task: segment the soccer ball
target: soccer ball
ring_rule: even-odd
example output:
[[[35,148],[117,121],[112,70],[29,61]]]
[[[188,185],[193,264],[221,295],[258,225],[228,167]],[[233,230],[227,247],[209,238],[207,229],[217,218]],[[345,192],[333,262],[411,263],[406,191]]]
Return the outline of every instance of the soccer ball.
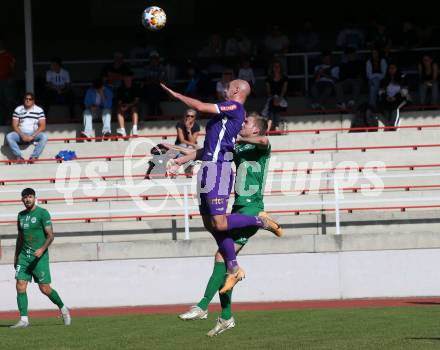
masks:
[[[166,14],[162,8],[155,6],[151,6],[147,8],[143,11],[142,18],[142,25],[149,30],[154,31],[156,31],[161,29],[165,26],[166,22]]]

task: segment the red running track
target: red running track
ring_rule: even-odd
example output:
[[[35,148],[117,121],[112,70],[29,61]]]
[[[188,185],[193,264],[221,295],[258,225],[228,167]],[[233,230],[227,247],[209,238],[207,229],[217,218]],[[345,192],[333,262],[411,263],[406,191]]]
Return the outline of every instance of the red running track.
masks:
[[[313,309],[355,308],[399,307],[406,307],[438,305],[440,308],[440,297],[415,297],[411,298],[368,299],[334,300],[308,301],[276,302],[252,303],[234,303],[233,307],[234,311],[274,310],[290,310]],[[139,306],[131,307],[91,308],[72,309],[71,313],[73,317],[116,316],[121,315],[160,314],[177,314],[183,312],[188,309],[189,305],[182,304],[182,305]],[[30,311],[29,316],[35,318],[59,317],[59,312],[56,310],[41,310],[39,311]],[[0,320],[6,320],[18,318],[18,311],[9,311],[5,312],[0,312]],[[211,311],[220,311],[220,304],[213,304],[210,308]]]

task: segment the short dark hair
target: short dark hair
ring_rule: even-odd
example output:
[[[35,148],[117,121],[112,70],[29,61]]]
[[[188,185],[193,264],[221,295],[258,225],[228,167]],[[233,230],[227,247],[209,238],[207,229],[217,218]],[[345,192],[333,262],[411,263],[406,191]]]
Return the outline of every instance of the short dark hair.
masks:
[[[23,96],[23,98],[27,98],[25,97],[30,96],[34,101],[35,99],[35,97],[33,93],[31,92],[26,92]]]
[[[93,88],[98,89],[102,88],[104,84],[103,79],[99,78],[98,78],[94,80],[92,86]]]
[[[51,59],[51,63],[55,63],[61,66],[62,65],[62,61],[60,57],[52,57]]]
[[[23,197],[27,197],[25,196],[31,195],[35,196],[36,194],[34,189],[30,188],[26,188],[22,190],[21,195]]]

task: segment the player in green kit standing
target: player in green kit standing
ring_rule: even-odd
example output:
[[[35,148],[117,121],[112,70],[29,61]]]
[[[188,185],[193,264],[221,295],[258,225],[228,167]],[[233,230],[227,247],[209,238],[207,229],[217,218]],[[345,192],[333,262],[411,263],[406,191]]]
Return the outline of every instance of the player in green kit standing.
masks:
[[[22,201],[26,209],[22,211],[18,214],[17,223],[18,234],[14,261],[18,308],[20,313],[20,321],[10,328],[25,328],[29,326],[28,311],[28,300],[26,292],[28,283],[33,279],[38,283],[40,291],[48,297],[60,310],[65,325],[71,325],[71,317],[69,311],[62,301],[57,292],[50,287],[51,279],[49,264],[49,257],[48,248],[54,238],[50,214],[47,210],[36,205],[35,191],[31,188],[27,188],[22,191]]]
[[[267,121],[255,113],[251,113],[245,121],[236,144],[234,160],[237,170],[237,175],[235,185],[235,199],[232,212],[247,215],[257,215],[264,210],[263,195],[267,171],[269,164],[271,149],[270,143],[265,135],[267,130]],[[193,320],[206,319],[208,315],[208,306],[215,294],[219,292],[222,310],[215,327],[206,334],[211,337],[216,336],[231,328],[235,327],[235,320],[232,315],[231,306],[232,289],[237,282],[230,279],[225,279],[227,270],[222,256],[218,251],[215,256],[214,268],[203,297],[198,304],[194,306],[187,312],[178,316],[183,320]],[[258,228],[250,227],[250,228],[231,230],[231,235],[234,240],[237,254],[258,230]]]

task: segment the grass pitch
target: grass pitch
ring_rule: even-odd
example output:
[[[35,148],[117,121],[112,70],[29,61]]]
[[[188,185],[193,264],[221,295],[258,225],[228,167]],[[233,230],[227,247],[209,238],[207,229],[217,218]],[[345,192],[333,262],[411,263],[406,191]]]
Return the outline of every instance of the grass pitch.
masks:
[[[57,318],[31,319],[31,328],[15,330],[7,328],[17,320],[0,320],[0,349],[92,350],[131,349],[234,349],[336,349],[340,350],[349,349],[400,349],[440,349],[440,305],[421,306],[394,308],[371,308],[308,310],[244,311],[235,313],[237,326],[212,339],[208,338],[205,334],[215,325],[216,313],[210,313],[208,320],[196,321],[182,321],[172,314],[103,317],[78,317],[73,319],[72,326],[65,328]]]

